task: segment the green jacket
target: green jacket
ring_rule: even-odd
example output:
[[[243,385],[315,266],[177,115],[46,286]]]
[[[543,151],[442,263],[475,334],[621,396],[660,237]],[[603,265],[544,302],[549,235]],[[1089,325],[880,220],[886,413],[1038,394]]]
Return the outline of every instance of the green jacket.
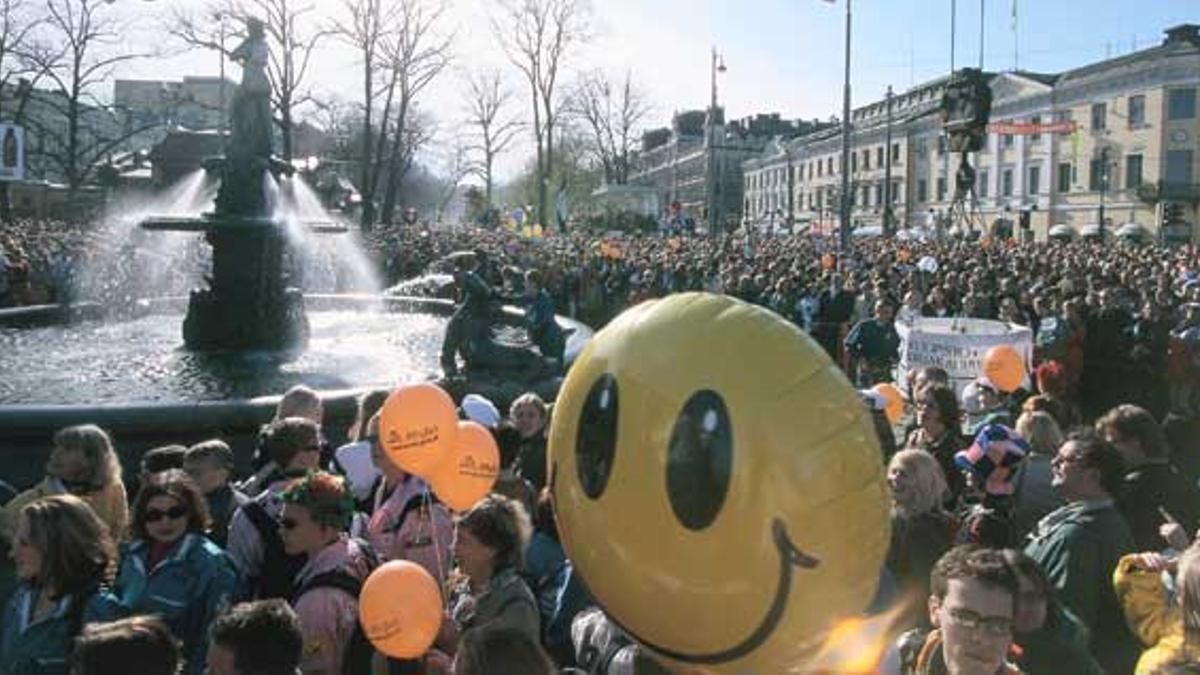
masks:
[[[1026,553],[1038,563],[1056,589],[1062,604],[1077,616],[1089,630],[1091,650],[1098,662],[1110,672],[1131,672],[1138,653],[1137,641],[1125,624],[1122,612],[1111,583],[1112,575],[1121,557],[1134,550],[1133,538],[1128,526],[1111,500],[1091,502],[1073,502],[1054,511],[1041,520],[1025,549]]]
[[[1034,674],[1061,672],[1082,675],[1104,675],[1104,671],[1088,652],[1089,637],[1087,629],[1080,620],[1064,608],[1058,608],[1058,618],[1048,616],[1042,628],[1028,635],[1015,635],[1015,652],[1019,653],[1015,661],[1023,672]]]

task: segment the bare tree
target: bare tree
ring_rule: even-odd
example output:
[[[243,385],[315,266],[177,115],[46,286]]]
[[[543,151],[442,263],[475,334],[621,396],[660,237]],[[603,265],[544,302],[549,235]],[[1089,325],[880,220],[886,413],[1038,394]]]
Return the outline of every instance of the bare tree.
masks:
[[[344,16],[335,19],[334,30],[340,39],[357,50],[362,62],[363,107],[359,180],[360,189],[366,197],[360,223],[365,230],[374,222],[374,186],[378,183],[375,170],[378,164],[373,162],[375,133],[373,116],[380,93],[378,79],[381,73],[390,75],[382,85],[386,95],[381,133],[386,133],[386,124],[395,90],[396,78],[393,71],[382,67],[381,42],[386,34],[394,30],[397,13],[394,0],[343,0],[342,7]]]
[[[400,182],[411,165],[416,149],[432,135],[432,122],[414,125],[412,114],[420,94],[450,64],[453,35],[442,31],[441,27],[446,10],[446,4],[440,0],[399,0],[396,30],[387,36],[382,45],[382,52],[395,83],[395,113],[391,122],[392,132],[386,167],[387,180],[383,184],[383,197],[380,213],[383,222],[393,222]],[[382,133],[377,148],[382,149],[386,139]],[[383,155],[377,152],[378,166],[382,166]]]
[[[26,63],[52,87],[48,92],[35,92],[35,104],[43,107],[46,113],[29,119],[29,126],[44,135],[52,135],[56,141],[43,155],[61,171],[68,186],[73,190],[83,184],[107,155],[133,136],[154,127],[156,123],[133,129],[117,125],[112,107],[101,104],[94,94],[98,87],[111,81],[114,68],[119,64],[150,55],[117,50],[126,32],[103,0],[46,0],[44,20],[40,26],[37,43],[25,51]]]
[[[631,166],[631,159],[635,144],[637,127],[651,110],[642,92],[633,84],[631,72],[626,72],[623,84],[615,86],[603,72],[597,70],[583,74],[573,88],[567,109],[585,124],[588,132],[588,152],[602,169],[606,183],[620,185],[627,184]]]
[[[17,124],[24,123],[24,115],[32,88],[40,77],[25,57],[34,32],[41,23],[24,0],[0,0],[0,118],[5,118]],[[0,221],[11,224],[12,218],[9,181],[0,182]]]
[[[476,157],[467,164],[468,171],[484,181],[485,208],[491,208],[494,181],[493,168],[496,158],[505,151],[524,126],[520,121],[507,116],[504,111],[512,97],[512,92],[503,85],[501,74],[498,70],[492,69],[469,74],[467,78],[467,123],[474,128],[473,140],[465,146],[465,150]]]
[[[456,137],[451,142],[445,153],[440,173],[441,187],[436,211],[439,223],[444,216],[446,210],[451,201],[457,193],[463,179],[472,173],[468,147],[461,137]]]
[[[188,45],[227,51],[224,21],[228,19],[253,16],[262,20],[271,43],[269,73],[273,91],[272,96],[281,143],[280,154],[284,160],[291,161],[293,149],[293,126],[297,107],[311,101],[311,93],[306,82],[312,58],[317,47],[333,33],[333,29],[320,23],[315,15],[316,0],[212,0],[198,10],[178,9],[170,20],[166,30]],[[234,36],[245,34],[241,29],[236,29]]]
[[[587,0],[500,0],[500,16],[492,16],[492,29],[511,63],[523,74],[529,85],[533,111],[533,132],[536,145],[537,201],[537,218],[540,223],[547,223],[547,195],[553,164],[554,132],[559,112],[559,101],[556,95],[556,86],[565,60],[577,44],[587,40],[586,28],[590,7]]]

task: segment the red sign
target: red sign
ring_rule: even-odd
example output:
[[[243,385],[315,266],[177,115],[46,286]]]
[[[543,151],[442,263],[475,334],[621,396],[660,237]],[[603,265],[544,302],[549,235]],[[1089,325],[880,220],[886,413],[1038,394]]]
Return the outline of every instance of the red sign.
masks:
[[[998,122],[990,123],[987,128],[988,132],[998,134],[1025,135],[1048,134],[1068,134],[1076,132],[1077,126],[1074,121],[1065,121],[1066,122],[1044,123],[1040,124],[1019,122]]]

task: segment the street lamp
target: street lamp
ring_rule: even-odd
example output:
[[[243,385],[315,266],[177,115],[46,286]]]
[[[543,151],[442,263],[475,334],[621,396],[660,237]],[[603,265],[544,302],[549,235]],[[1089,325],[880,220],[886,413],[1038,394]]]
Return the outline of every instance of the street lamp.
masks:
[[[221,10],[213,13],[213,17],[219,24],[219,89],[219,113],[218,126],[219,138],[224,139],[226,127],[227,104],[226,99],[226,50],[225,43],[227,14]]]
[[[708,120],[708,144],[706,182],[706,203],[710,234],[715,234],[718,222],[718,210],[716,196],[717,189],[715,175],[716,124],[717,102],[717,74],[726,72],[726,68],[723,58],[713,45],[711,53],[711,99]]]
[[[1102,241],[1103,240],[1105,229],[1105,218],[1106,196],[1109,180],[1109,161],[1108,159],[1110,150],[1109,146],[1103,146],[1100,151],[1100,185],[1099,224],[1099,233]]]
[[[850,241],[850,156],[851,94],[850,77],[851,55],[851,0],[845,0],[845,57],[842,123],[842,152],[840,209],[841,221],[839,225],[839,251],[844,254],[848,250]],[[845,259],[844,255],[839,257],[839,261]]]

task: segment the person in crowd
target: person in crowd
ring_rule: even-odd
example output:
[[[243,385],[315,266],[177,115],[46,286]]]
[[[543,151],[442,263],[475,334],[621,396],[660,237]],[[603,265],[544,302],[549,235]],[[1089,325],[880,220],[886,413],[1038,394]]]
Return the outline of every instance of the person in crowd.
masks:
[[[1071,384],[1067,378],[1067,369],[1058,361],[1047,361],[1038,365],[1034,370],[1034,379],[1039,395],[1030,397],[1022,406],[1027,410],[1042,404],[1038,409],[1050,413],[1058,423],[1061,429],[1066,430],[1082,424],[1082,417],[1071,393]]]
[[[234,455],[228,444],[218,438],[196,444],[186,450],[182,467],[204,496],[211,521],[208,537],[223,549],[227,541],[228,526],[234,512],[250,499],[231,485],[230,480],[234,466]]]
[[[842,360],[843,337],[854,315],[856,292],[852,289],[846,288],[840,275],[831,272],[818,298],[818,307],[816,319],[813,325],[813,336],[835,362],[840,364]]]
[[[274,420],[279,420],[298,417],[310,420],[319,427],[323,426],[324,414],[323,403],[318,392],[305,385],[295,385],[284,393],[277,405]]]
[[[891,491],[891,539],[884,565],[894,578],[902,597],[922,604],[929,595],[929,575],[936,561],[952,546],[956,524],[943,507],[948,489],[943,471],[935,458],[925,450],[907,449],[894,454],[887,467],[887,481]],[[920,604],[912,606],[911,623],[923,621]]]
[[[279,519],[279,527],[286,553],[303,556],[306,562],[296,577],[296,590],[292,597],[292,604],[298,617],[303,639],[301,670],[307,675],[331,675],[344,672],[362,672],[350,645],[357,626],[359,590],[377,563],[374,552],[361,540],[350,538],[346,533],[354,513],[354,501],[341,478],[324,472],[317,471],[291,481],[280,495],[283,504]]]
[[[1134,550],[1134,542],[1128,525],[1116,507],[1114,496],[1120,492],[1124,473],[1124,464],[1117,449],[1093,432],[1071,433],[1052,461],[1052,485],[1067,504],[1043,517],[1023,551],[1037,562],[1055,588],[1062,603],[1083,621],[1090,634],[1089,647],[1099,663],[1110,673],[1126,673],[1132,670],[1137,654],[1136,642],[1123,620],[1110,580],[1120,558]]]
[[[880,448],[882,460],[886,461],[897,452],[897,447],[895,433],[886,413],[887,401],[883,395],[873,390],[860,390],[858,394],[871,419]]]
[[[1046,412],[1027,412],[1018,417],[1015,430],[1028,444],[1029,450],[1016,478],[1013,511],[1013,524],[1017,541],[1024,541],[1027,535],[1034,531],[1041,518],[1063,505],[1062,499],[1052,486],[1052,473],[1051,462],[1065,438],[1054,417]]]
[[[105,623],[95,623],[85,627],[71,657],[71,675],[126,675],[132,673],[140,675],[178,675],[181,659],[180,647],[166,622],[155,616],[136,616]]]
[[[974,381],[977,394],[977,410],[976,415],[980,420],[971,431],[972,435],[978,434],[986,425],[1000,425],[1010,427],[1014,426],[1014,419],[1008,407],[1007,396],[989,379],[985,376],[981,376]]]
[[[1138,659],[1135,674],[1151,673],[1173,661],[1200,663],[1200,546],[1193,544],[1175,560],[1154,551],[1124,556],[1120,561],[1113,579],[1113,584],[1127,621],[1137,634],[1145,649]],[[1164,586],[1164,575],[1170,575],[1174,583],[1174,592],[1170,594]],[[1173,595],[1175,599],[1174,604],[1168,599]]]
[[[535,494],[529,481],[521,476],[517,460],[524,440],[514,424],[508,420],[504,420],[491,432],[499,450],[500,470],[491,491],[517,501],[529,512],[533,511],[535,500]]]
[[[1096,431],[1108,440],[1121,454],[1126,470],[1122,488],[1116,496],[1118,507],[1131,528],[1137,550],[1154,550],[1161,546],[1160,527],[1165,522],[1176,522],[1188,532],[1193,532],[1200,523],[1200,489],[1189,483],[1170,465],[1165,437],[1159,425],[1147,410],[1131,404],[1122,404],[1109,411],[1096,422]]]
[[[519,631],[535,642],[540,642],[539,612],[537,602],[529,588],[519,575],[530,536],[531,525],[528,516],[519,504],[509,499],[490,494],[458,519],[454,550],[461,576],[448,593],[446,605],[447,613],[436,644],[438,649],[447,654],[454,654],[462,635],[485,626],[507,627]]]
[[[976,543],[992,548],[1003,548],[1018,545],[1012,514],[1016,486],[1014,479],[1029,452],[1029,447],[1025,440],[1010,428],[1000,425],[988,425],[981,429],[970,446],[955,455],[956,465],[967,478],[968,490],[961,518],[962,523],[957,540],[961,543]]]
[[[552,675],[558,672],[546,653],[536,641],[532,640],[523,632],[513,628],[488,626],[466,633],[454,658],[453,675],[505,675],[519,672],[523,675]]]
[[[210,644],[208,652],[207,675],[296,675],[301,664],[303,637],[297,615],[287,603],[279,598],[238,604],[212,622],[209,630]]]
[[[12,556],[19,582],[5,609],[0,627],[0,672],[15,675],[51,674],[66,675],[73,641],[85,623],[117,619],[124,613],[115,596],[107,591],[115,559],[115,546],[106,526],[86,503],[71,494],[42,497],[24,505],[18,514]]]
[[[280,494],[292,480],[318,468],[321,450],[319,427],[309,419],[294,417],[276,421],[269,425],[263,436],[263,445],[270,462],[284,469],[274,473],[265,490],[235,511],[229,527],[227,552],[243,578],[249,597],[254,599],[290,598],[294,590],[293,580],[305,562],[301,556],[290,556],[285,552],[277,524],[282,505]]]
[[[140,463],[138,479],[139,485],[148,479],[151,474],[172,469],[182,469],[187,447],[179,444],[169,444],[147,450],[142,456]]]
[[[377,414],[368,421],[366,429],[367,438],[372,445],[372,457],[382,476],[372,495],[372,508],[364,536],[381,560],[408,560],[420,564],[440,585],[445,582],[452,566],[453,526],[452,518],[445,506],[438,502],[423,479],[406,472],[395,464],[379,443],[380,416]]]
[[[1200,486],[1200,416],[1189,417],[1171,412],[1163,421],[1161,426],[1169,448],[1169,461],[1179,472],[1189,484]]]
[[[1169,394],[1167,386],[1168,354],[1173,323],[1167,315],[1164,307],[1154,299],[1148,299],[1141,305],[1141,310],[1131,329],[1132,349],[1130,356],[1131,364],[1131,376],[1136,379],[1136,384],[1130,387],[1130,393],[1139,392],[1134,402],[1151,411],[1155,419],[1160,419],[1169,410]]]
[[[1018,675],[1022,671],[1006,660],[1014,637],[1014,622],[1018,584],[1016,576],[1000,551],[964,545],[951,549],[938,560],[931,575],[931,594],[928,600],[928,614],[933,630],[915,629],[901,636],[892,650],[885,654],[878,672],[888,675],[933,675],[939,673],[977,673],[981,675]]]
[[[64,494],[75,494],[88,504],[106,525],[114,540],[123,540],[127,532],[129,517],[126,492],[122,477],[121,466],[109,434],[97,426],[88,424],[63,428],[54,435],[51,453],[45,468],[45,478],[37,485],[13,498],[0,512],[0,536],[10,540],[17,515],[25,505],[45,496]]]
[[[310,421],[318,431],[318,444],[321,454],[318,458],[317,466],[322,467],[332,464],[334,459],[332,450],[326,447],[321,431],[324,415],[324,408],[319,394],[314,390],[304,385],[296,385],[284,393],[277,405],[272,422],[261,429],[253,463],[256,473],[243,483],[239,488],[250,497],[257,496],[286,469],[273,462],[267,447],[267,438],[274,424],[283,420],[297,418]]]
[[[530,270],[525,273],[525,292],[527,300],[527,306],[525,314],[525,325],[531,339],[544,357],[551,359],[561,368],[563,367],[566,338],[564,331],[558,324],[555,315],[555,308],[553,300],[543,286],[542,273],[538,270]]]
[[[372,493],[376,484],[380,477],[379,471],[372,458],[372,444],[367,438],[366,423],[380,411],[391,392],[386,389],[372,389],[360,395],[356,401],[356,416],[347,433],[348,442],[334,451],[334,467],[344,476],[362,511],[369,512]]]
[[[886,382],[892,379],[891,372],[899,358],[900,339],[894,325],[894,307],[890,300],[881,298],[875,301],[873,318],[858,322],[851,330],[844,340],[844,346],[850,359],[850,372],[860,387],[868,387],[880,382]]]
[[[946,502],[952,509],[965,489],[965,479],[955,463],[955,455],[967,445],[960,432],[961,418],[957,398],[951,388],[935,384],[923,387],[915,402],[917,426],[907,439],[906,446],[927,451],[937,460],[943,471],[948,487]]]
[[[193,481],[182,470],[169,470],[151,475],[139,491],[133,506],[130,542],[122,547],[119,567],[113,589],[123,606],[133,613],[158,615],[164,620],[181,643],[186,673],[202,673],[204,668],[208,626],[213,619],[227,609],[240,592],[239,576],[228,556],[204,535],[210,526],[206,502]]]
[[[1016,549],[1005,549],[1002,554],[1018,579],[1018,593],[1014,623],[1015,663],[1025,673],[1050,673],[1059,672],[1083,675],[1103,675],[1103,671],[1088,652],[1088,634],[1081,621],[1059,603],[1054,588],[1035,561]]]
[[[510,407],[509,414],[510,418],[520,434],[522,439],[517,458],[517,468],[520,476],[530,483],[535,493],[539,492],[546,484],[546,430],[549,420],[549,407],[536,393],[528,392],[514,400]]]
[[[1131,365],[1133,316],[1121,303],[1119,289],[1109,286],[1100,291],[1097,305],[1087,318],[1086,338],[1084,342],[1084,368],[1082,372],[1081,391],[1084,413],[1090,419],[1097,418],[1106,411],[1130,399],[1132,369]]]

